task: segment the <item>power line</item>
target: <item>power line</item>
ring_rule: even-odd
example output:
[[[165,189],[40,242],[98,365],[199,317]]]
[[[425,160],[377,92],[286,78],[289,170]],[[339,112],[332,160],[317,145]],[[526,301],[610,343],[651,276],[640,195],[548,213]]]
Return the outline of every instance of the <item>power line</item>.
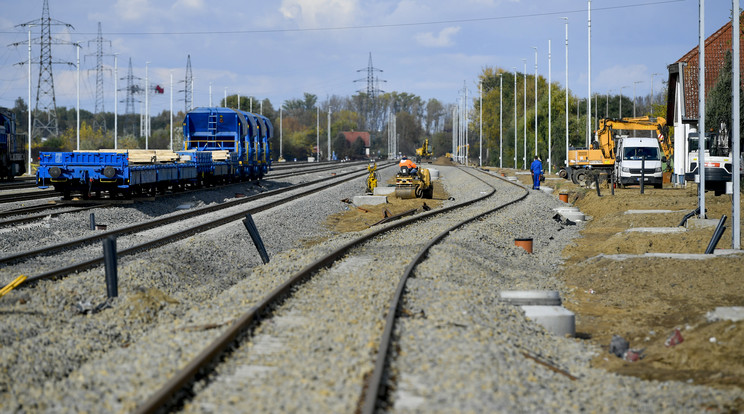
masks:
[[[509,20],[559,15],[563,16],[567,14],[582,13],[586,13],[586,9],[577,9],[575,10],[522,14],[506,16],[499,16],[475,18],[444,20],[421,22],[395,23],[372,25],[346,26],[311,28],[277,29],[244,30],[224,31],[204,31],[182,32],[113,32],[108,34],[112,35],[127,36],[152,35],[204,35],[227,34],[250,34],[273,33],[310,32],[369,29],[436,25],[458,23],[469,23],[500,20]],[[685,2],[690,0],[662,0],[650,2],[593,8],[593,12],[615,10]],[[0,32],[6,34],[11,34],[17,32]],[[95,33],[79,33],[86,35],[92,35]]]

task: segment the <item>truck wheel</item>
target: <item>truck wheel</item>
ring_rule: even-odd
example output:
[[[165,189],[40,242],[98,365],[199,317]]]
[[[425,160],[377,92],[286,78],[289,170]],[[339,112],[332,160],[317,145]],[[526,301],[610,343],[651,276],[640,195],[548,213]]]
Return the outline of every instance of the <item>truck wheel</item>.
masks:
[[[587,173],[584,171],[576,171],[578,172],[574,173],[572,178],[574,178],[574,183],[578,185],[582,185],[586,186],[587,185],[586,181],[587,177]]]

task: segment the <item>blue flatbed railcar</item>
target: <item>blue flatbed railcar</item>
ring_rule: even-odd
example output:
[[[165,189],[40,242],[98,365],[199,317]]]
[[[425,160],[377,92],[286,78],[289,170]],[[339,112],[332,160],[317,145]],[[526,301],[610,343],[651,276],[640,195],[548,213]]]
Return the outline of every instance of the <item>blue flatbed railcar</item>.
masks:
[[[40,153],[40,166],[37,172],[37,183],[40,188],[53,187],[67,198],[73,193],[80,193],[84,197],[101,196],[107,193],[110,197],[148,194],[169,189],[180,189],[186,186],[198,186],[212,183],[261,178],[271,169],[270,142],[273,132],[273,127],[268,119],[260,115],[224,108],[197,108],[187,114],[183,122],[184,138],[184,151],[174,152],[159,150],[108,150]]]

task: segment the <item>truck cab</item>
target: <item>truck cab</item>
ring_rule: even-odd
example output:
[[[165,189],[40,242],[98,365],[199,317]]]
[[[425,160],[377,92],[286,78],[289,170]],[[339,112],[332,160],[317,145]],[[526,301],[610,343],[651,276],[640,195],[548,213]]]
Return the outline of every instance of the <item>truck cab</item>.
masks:
[[[616,181],[620,186],[640,184],[642,178],[645,184],[651,184],[656,188],[662,188],[663,183],[662,162],[667,161],[661,155],[661,151],[658,140],[653,138],[629,137],[619,136],[616,140],[617,149],[615,167],[615,177]]]

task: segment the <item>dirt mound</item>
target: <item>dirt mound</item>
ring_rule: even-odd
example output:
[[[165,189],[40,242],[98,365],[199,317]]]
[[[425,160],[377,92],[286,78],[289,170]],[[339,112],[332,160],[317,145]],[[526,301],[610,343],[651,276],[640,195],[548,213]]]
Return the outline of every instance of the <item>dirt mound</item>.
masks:
[[[388,203],[379,205],[368,205],[356,206],[352,204],[348,204],[348,210],[342,213],[329,216],[326,220],[326,226],[334,231],[339,233],[357,231],[363,230],[377,223],[388,215],[395,215],[415,209],[418,214],[429,208],[438,208],[442,205],[442,201],[447,199],[449,196],[445,191],[440,181],[436,180],[433,182],[434,190],[432,199],[400,199],[392,195],[388,196]]]
[[[435,165],[448,166],[455,166],[456,164],[450,158],[446,157],[438,157],[431,163]]]
[[[744,388],[744,348],[739,345],[744,338],[744,322],[708,322],[705,315],[719,306],[743,306],[744,291],[741,277],[744,267],[744,255],[723,256],[704,260],[688,260],[645,257],[615,260],[597,255],[660,253],[704,253],[715,227],[689,228],[681,233],[663,234],[625,231],[632,228],[647,227],[677,227],[686,213],[695,209],[698,201],[695,188],[645,189],[645,194],[640,194],[639,188],[616,189],[614,197],[608,188],[600,188],[602,196],[598,197],[595,190],[578,187],[565,180],[556,180],[549,185],[569,195],[569,201],[592,219],[585,226],[581,238],[563,251],[565,262],[558,275],[572,291],[563,304],[575,313],[577,336],[590,340],[607,350],[613,335],[620,335],[630,342],[631,349],[644,349],[645,358],[631,363],[606,352],[593,359],[593,365],[621,374],[659,380],[674,380],[720,387]],[[731,215],[731,197],[706,194],[707,218],[718,219],[724,214]],[[679,345],[667,347],[664,343],[675,329],[679,329],[684,340]],[[717,249],[731,249],[731,231],[729,226],[718,244]],[[625,214],[629,210],[671,210],[667,213]],[[736,409],[744,408],[744,399]]]

